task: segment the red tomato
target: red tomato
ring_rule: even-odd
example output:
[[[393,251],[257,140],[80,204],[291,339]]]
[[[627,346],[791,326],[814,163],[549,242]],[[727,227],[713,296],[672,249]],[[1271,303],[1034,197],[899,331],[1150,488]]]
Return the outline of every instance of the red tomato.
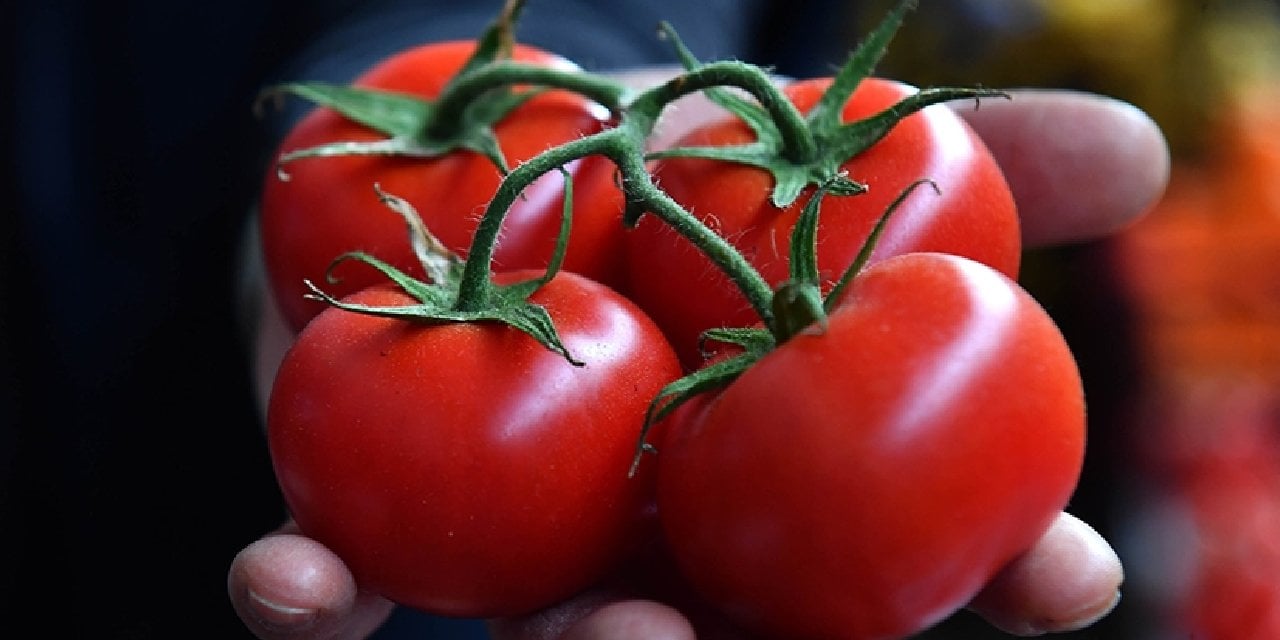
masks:
[[[266,178],[262,196],[261,231],[267,271],[274,296],[291,326],[297,331],[324,306],[305,297],[304,278],[321,283],[327,266],[340,254],[353,250],[367,251],[419,278],[423,276],[411,249],[403,220],[383,207],[373,189],[374,184],[416,206],[430,230],[451,250],[466,255],[476,224],[500,182],[500,172],[483,154],[462,150],[432,159],[385,156],[346,156],[300,159],[285,165],[289,180],[280,180],[273,164]],[[568,166],[575,180],[573,240],[563,267],[608,284],[616,284],[622,272],[621,192],[614,186],[612,163],[595,156]],[[553,90],[528,100],[494,127],[507,164],[512,167],[553,146],[599,131],[608,124],[608,112],[578,95]],[[496,270],[545,267],[554,247],[562,213],[563,183],[560,172],[552,172],[535,183],[512,208],[504,222],[504,235],[494,257]],[[357,79],[356,85],[434,98],[474,51],[472,41],[433,43],[410,49],[384,60]],[[331,142],[379,140],[386,137],[327,108],[318,108],[301,120],[281,142],[279,154]],[[334,270],[341,283],[326,287],[338,298],[381,281],[376,271],[348,264]],[[531,47],[517,46],[513,55],[515,60],[573,69],[571,62]]]
[[[801,333],[766,355],[717,395],[696,397],[674,414],[658,453],[658,504],[667,543],[684,575],[710,601],[745,628],[784,638],[902,638],[927,627],[965,605],[1000,568],[1039,538],[1072,495],[1082,465],[1085,433],[1083,393],[1075,362],[1055,324],[1026,292],[1002,274],[975,261],[951,255],[918,253],[886,259],[858,275],[824,331]]]
[[[941,196],[928,189],[919,189],[894,214],[877,245],[872,261],[912,251],[937,251],[971,257],[1016,278],[1022,246],[1016,209],[1004,177],[988,150],[956,113],[938,104],[904,119],[884,139],[842,165],[849,177],[870,187],[864,195],[824,199],[818,253],[820,273],[825,281],[834,282],[854,259],[875,222],[901,192],[918,179],[930,178],[941,188]],[[748,326],[757,320],[746,300],[702,253],[653,216],[645,216],[627,238],[629,293],[666,332],[687,366],[699,364],[698,335],[712,327]],[[737,247],[772,285],[787,280],[790,233],[808,196],[804,195],[782,211],[769,202],[773,181],[769,173],[754,167],[706,159],[672,158],[656,162],[653,169],[659,187]],[[843,120],[848,122],[875,114],[916,90],[904,84],[868,77],[845,105]],[[753,141],[752,131],[738,119],[728,119],[696,129],[675,146],[723,146]],[[804,113],[813,107],[831,79],[812,79],[788,85],[784,93]]]
[[[631,303],[609,289],[572,273],[562,272],[530,298],[548,310],[568,351],[586,364],[577,368],[517,329],[494,323],[424,325],[331,309],[324,311],[300,333],[281,365],[269,402],[269,447],[283,495],[302,532],[330,547],[349,565],[360,585],[405,605],[449,616],[482,617],[524,614],[559,601],[603,577],[637,548],[657,536],[651,465],[642,465],[637,478],[627,475],[648,404],[662,386],[680,375],[678,360],[658,329]],[[397,290],[375,286],[347,299],[369,305],[413,304],[413,300]]]

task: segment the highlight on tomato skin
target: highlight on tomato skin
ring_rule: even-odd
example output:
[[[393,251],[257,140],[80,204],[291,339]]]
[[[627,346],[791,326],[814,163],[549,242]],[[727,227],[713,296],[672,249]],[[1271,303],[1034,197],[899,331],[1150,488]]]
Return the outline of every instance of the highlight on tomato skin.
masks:
[[[903,637],[919,632],[964,606],[999,569],[1034,543],[1066,505],[1080,476],[1085,444],[1084,398],[1078,368],[1060,332],[1038,303],[1006,276],[967,258],[919,252],[886,259],[858,275],[824,330],[798,335],[765,356],[721,392],[696,398],[673,414],[659,449],[658,504],[666,540],[681,571],[701,594],[741,626],[774,637]]]

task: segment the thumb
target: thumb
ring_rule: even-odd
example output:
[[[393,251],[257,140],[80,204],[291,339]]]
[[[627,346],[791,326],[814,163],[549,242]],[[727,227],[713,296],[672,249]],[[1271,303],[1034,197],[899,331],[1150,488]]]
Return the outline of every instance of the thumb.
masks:
[[[295,532],[291,526],[286,527],[253,543],[234,556],[228,576],[228,593],[233,607],[249,629],[259,638],[266,640],[280,640],[292,638],[315,638],[338,639],[367,637],[385,621],[392,611],[392,603],[376,595],[360,591],[345,564],[326,547]]]

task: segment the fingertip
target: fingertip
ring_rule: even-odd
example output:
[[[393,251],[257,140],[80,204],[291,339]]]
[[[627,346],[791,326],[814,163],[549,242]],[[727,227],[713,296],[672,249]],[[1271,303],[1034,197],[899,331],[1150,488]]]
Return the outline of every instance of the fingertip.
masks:
[[[1063,513],[1034,547],[999,573],[971,603],[970,608],[996,627],[1013,634],[1026,636],[1071,631],[1088,627],[1107,615],[1118,605],[1124,576],[1123,566],[1112,547],[1090,526],[1073,516]]]
[[[567,631],[561,640],[696,640],[696,634],[687,619],[675,609],[657,602],[642,600],[619,601],[605,605],[580,620]]]
[[[1171,155],[1163,130],[1148,114],[1130,103],[1096,94],[1062,90],[1012,90],[1012,101],[985,101],[977,108],[957,103],[956,108],[988,146],[1006,174],[1022,217],[1024,242],[1030,246],[1095,239],[1120,230],[1150,210],[1163,193],[1170,177]]]
[[[379,625],[390,612],[391,605],[376,597],[360,593],[350,572],[338,557],[318,542],[296,534],[284,533],[263,538],[249,545],[234,557],[228,577],[228,592],[233,606],[246,625],[260,638],[323,637],[361,636]]]

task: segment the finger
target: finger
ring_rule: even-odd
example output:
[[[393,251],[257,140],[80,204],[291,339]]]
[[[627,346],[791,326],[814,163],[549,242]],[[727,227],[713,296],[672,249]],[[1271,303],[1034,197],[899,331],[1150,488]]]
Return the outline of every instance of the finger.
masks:
[[[1118,603],[1123,574],[1122,566],[1114,551],[1098,533],[1077,518],[1063,513],[1033,549],[1015,561],[996,576],[970,605],[971,609],[1002,630],[1017,635],[1029,635],[1076,630],[1089,626],[1109,613]]]
[[[600,608],[618,600],[616,596],[606,592],[590,591],[555,606],[524,616],[491,619],[486,622],[492,640],[555,640],[560,638],[575,624]]]
[[[983,100],[980,105],[968,102],[953,105],[985,141],[1004,170],[1022,216],[1024,243],[1038,245],[1095,239],[1120,229],[1150,209],[1163,192],[1169,178],[1170,156],[1166,140],[1156,123],[1143,112],[1128,103],[1087,93],[1058,90],[1022,90],[1011,92],[1012,100]]]
[[[489,621],[488,627],[492,640],[695,640],[697,636],[689,622],[672,607],[649,600],[616,600],[610,597],[597,594],[580,598],[530,616]]]
[[[697,636],[688,620],[674,608],[654,601],[639,599],[627,599],[605,591],[594,591],[582,595],[554,607],[523,617],[488,620],[489,633],[493,640],[685,640],[695,640]]]
[[[578,621],[562,636],[563,640],[696,640],[696,634],[687,620],[673,608],[656,602],[641,600],[630,600],[611,603],[600,608]]]
[[[363,638],[372,633],[390,614],[393,605],[381,597],[359,591],[352,576],[340,559],[322,544],[286,529],[250,544],[234,558],[228,577],[228,591],[233,607],[255,636],[268,640],[298,638],[321,639]]]

